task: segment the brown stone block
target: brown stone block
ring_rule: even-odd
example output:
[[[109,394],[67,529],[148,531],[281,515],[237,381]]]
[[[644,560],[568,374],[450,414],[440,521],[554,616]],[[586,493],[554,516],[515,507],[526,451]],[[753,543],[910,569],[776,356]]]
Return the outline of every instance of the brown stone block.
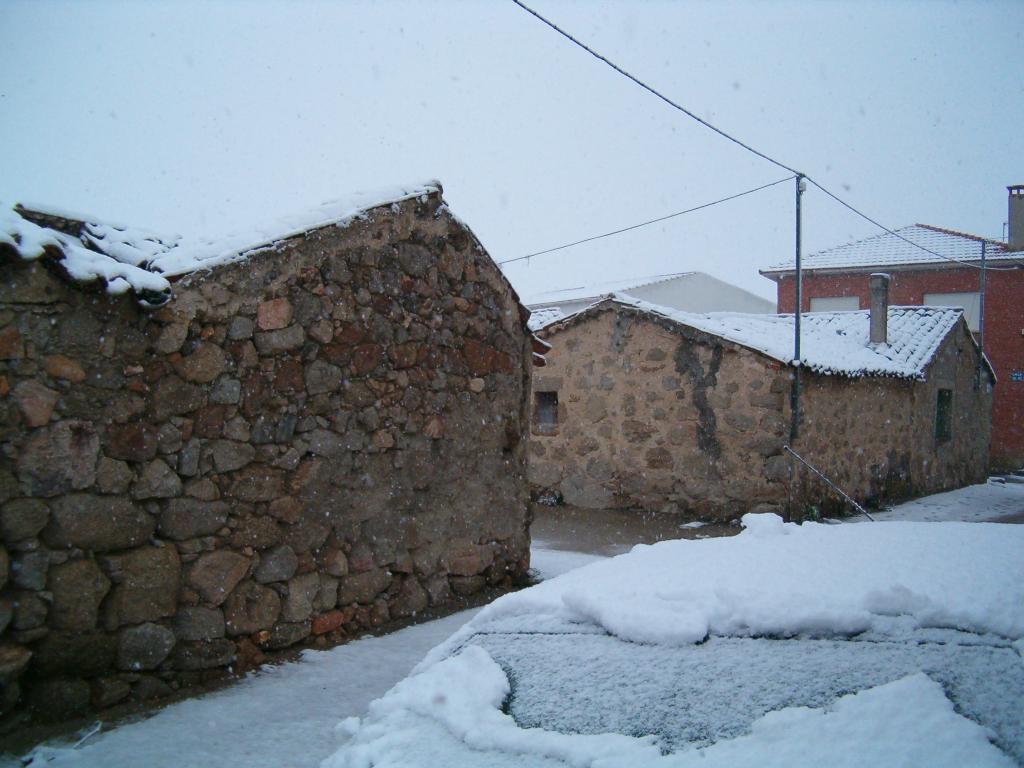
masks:
[[[104,604],[104,623],[109,631],[121,626],[155,620],[174,615],[176,611],[181,574],[181,565],[176,549],[171,546],[144,547],[125,554],[102,558],[101,562],[115,584],[114,588]]]
[[[383,353],[382,347],[378,344],[360,344],[354,348],[352,358],[352,363],[354,370],[357,375],[364,375],[374,370],[382,361]]]
[[[179,643],[175,649],[172,657],[175,669],[188,671],[206,669],[225,666],[234,662],[236,657],[236,644],[230,640],[224,639],[213,639],[199,642],[185,643]]]
[[[225,600],[224,609],[226,630],[229,636],[246,635],[272,628],[281,613],[281,600],[274,590],[251,581],[242,581]]]
[[[235,548],[251,547],[259,550],[274,546],[282,541],[282,532],[276,520],[266,516],[244,517],[233,532],[230,538],[230,545]]]
[[[268,508],[268,514],[286,523],[292,524],[297,522],[301,514],[303,507],[301,502],[297,499],[290,496],[285,496],[271,502]]]
[[[257,307],[257,324],[261,331],[269,331],[283,329],[291,323],[293,316],[293,308],[290,301],[286,298],[278,298],[267,301],[260,302]]]
[[[44,364],[44,368],[50,376],[75,383],[81,383],[86,377],[86,373],[78,362],[70,358],[63,355],[53,355],[46,358]]]
[[[337,630],[350,619],[350,612],[342,610],[332,610],[317,616],[312,620],[311,631],[313,635],[322,635]]]
[[[49,623],[54,629],[87,630],[96,628],[100,604],[110,589],[111,582],[101,571],[94,560],[81,559],[54,566],[50,571],[47,583],[48,590],[54,596],[50,614]]]
[[[252,502],[261,501],[272,501],[284,495],[283,473],[279,470],[264,466],[252,465],[238,473],[231,489],[231,494],[239,500]]]
[[[204,554],[187,570],[186,582],[197,591],[205,601],[215,606],[219,606],[248,572],[250,563],[249,559],[229,550],[220,550]]]
[[[51,503],[51,520],[42,533],[42,537],[49,546],[56,548],[69,548],[74,547],[87,550],[102,551],[132,547],[148,541],[155,528],[155,520],[142,509],[123,497],[107,496],[98,496],[82,493],[64,495]]]
[[[140,422],[133,422],[126,424],[112,424],[107,427],[104,442],[104,453],[110,458],[134,461],[147,461],[152,459],[156,456],[158,448],[158,430],[148,423]]]
[[[197,437],[206,438],[216,438],[221,436],[226,416],[227,405],[208,405],[197,411],[195,415],[193,431]]]
[[[32,496],[54,496],[76,489],[86,488],[94,482],[96,477],[96,459],[99,453],[99,439],[90,422],[66,420],[34,432],[25,444],[17,460],[17,474],[26,493]]]
[[[0,359],[7,360],[24,358],[24,346],[20,335],[17,329],[12,325],[0,330]]]
[[[189,355],[172,362],[177,373],[187,381],[201,383],[210,383],[222,373],[226,366],[226,358],[223,350],[218,345],[207,342],[200,342]]]
[[[162,421],[174,415],[179,415],[192,412],[201,407],[205,401],[205,396],[202,388],[194,384],[185,382],[173,375],[165,375],[156,382],[150,402],[154,416],[157,421]]]
[[[60,396],[59,393],[34,380],[27,380],[19,384],[13,389],[12,396],[19,409],[27,426],[33,428],[43,426],[48,423]]]
[[[282,329],[260,332],[256,333],[254,337],[255,345],[260,355],[270,355],[293,350],[301,347],[305,340],[305,334],[303,329],[299,324],[294,324]]]
[[[305,375],[303,363],[298,359],[291,358],[280,361],[275,375],[273,385],[274,389],[280,392],[293,392],[302,391],[305,387]]]

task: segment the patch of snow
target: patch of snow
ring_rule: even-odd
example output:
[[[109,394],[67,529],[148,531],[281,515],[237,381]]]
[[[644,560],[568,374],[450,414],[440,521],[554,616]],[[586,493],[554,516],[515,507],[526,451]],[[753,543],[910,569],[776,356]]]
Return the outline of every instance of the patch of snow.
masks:
[[[415,625],[381,637],[366,637],[325,651],[305,650],[297,661],[267,667],[222,690],[167,706],[143,720],[127,723],[92,737],[76,750],[71,745],[47,744],[36,749],[37,764],[83,768],[179,768],[183,766],[210,766],[246,768],[314,768],[338,748],[337,722],[346,717],[364,714],[369,703],[402,679],[430,648],[443,640],[471,617],[474,611],[466,611],[434,621]],[[21,760],[5,762],[0,757],[0,765],[20,766]]]
[[[943,493],[934,494],[897,505],[887,510],[871,513],[877,521],[937,521],[998,522],[1003,518],[1024,516],[1024,485],[1003,483],[994,478],[985,483],[969,486]],[[861,522],[864,518],[852,518],[847,522]]]
[[[700,521],[693,521],[680,525],[680,528],[685,529],[698,529],[704,527],[707,523]]]
[[[528,326],[530,330],[535,332],[557,321],[564,319],[567,316],[557,307],[532,309],[528,322]]]
[[[48,248],[58,255],[56,259],[72,279],[83,282],[91,282],[99,279],[104,281],[108,292],[118,295],[132,289],[139,295],[142,303],[156,306],[170,297],[170,285],[166,278],[142,268],[135,263],[119,261],[115,258],[88,248],[77,238],[55,230],[38,226],[17,214],[12,205],[0,202],[0,243],[9,246],[23,259],[32,260],[41,257]]]
[[[333,224],[342,227],[365,216],[368,209],[413,199],[425,200],[427,195],[441,191],[440,182],[431,181],[421,184],[358,192],[323,204],[299,214],[283,217],[253,229],[216,239],[159,236],[145,230],[95,222],[79,214],[67,214],[47,205],[32,209],[84,222],[81,239],[52,229],[39,226],[21,217],[11,204],[0,203],[0,243],[10,246],[24,259],[38,259],[47,247],[60,254],[57,260],[72,279],[85,282],[103,279],[108,292],[116,294],[134,290],[144,305],[157,306],[170,298],[170,284],[167,278],[182,275],[236,261],[308,231]]]
[[[346,226],[353,221],[364,216],[368,210],[382,206],[397,204],[412,199],[425,199],[425,196],[440,191],[440,183],[433,180],[422,184],[401,186],[353,193],[342,198],[327,202],[303,212],[279,218],[262,226],[216,239],[181,240],[172,248],[154,258],[152,264],[154,269],[168,276],[181,275],[242,259],[257,251],[272,247],[279,242],[328,225]]]
[[[565,734],[539,728],[521,728],[501,708],[510,692],[509,679],[483,647],[471,646],[403,681],[373,705],[363,723],[346,722],[341,730],[352,739],[325,763],[322,768],[384,768],[414,765],[477,766],[539,766],[562,765],[595,768],[629,765],[638,768],[712,768],[892,765],[965,766],[1013,766],[1013,761],[989,742],[987,730],[956,713],[940,685],[921,673],[842,697],[825,708],[789,707],[768,713],[753,722],[749,733],[702,747],[663,754],[654,737],[613,734]]]
[[[968,234],[923,224],[915,224],[895,230],[900,237],[885,233],[803,256],[802,266],[803,270],[879,267],[914,264],[938,263],[950,268],[949,259],[972,261],[980,261],[982,238]],[[986,258],[992,260],[1019,259],[1020,255],[1010,250],[1005,242],[986,240]],[[761,273],[795,271],[795,264],[791,258],[762,269]],[[939,256],[917,247],[913,243],[923,246]]]
[[[744,532],[733,538],[664,541],[653,545],[639,545],[625,555],[589,565],[491,603],[445,645],[432,651],[421,668],[443,658],[486,622],[499,617],[550,614],[571,620],[592,622],[626,641],[672,645],[699,642],[709,635],[829,636],[861,633],[897,610],[922,626],[952,627],[1014,639],[1024,636],[1024,526],[988,524],[896,522],[858,525],[786,524],[776,515],[746,515]]]
[[[579,315],[606,304],[625,306],[734,342],[787,364],[800,365],[820,374],[854,377],[881,376],[921,379],[939,346],[963,315],[962,309],[943,307],[906,307],[890,306],[888,310],[888,344],[869,344],[870,314],[868,310],[808,313],[801,314],[801,360],[793,359],[794,316],[721,312],[701,314],[685,312],[639,300],[625,294],[613,294],[575,314]]]

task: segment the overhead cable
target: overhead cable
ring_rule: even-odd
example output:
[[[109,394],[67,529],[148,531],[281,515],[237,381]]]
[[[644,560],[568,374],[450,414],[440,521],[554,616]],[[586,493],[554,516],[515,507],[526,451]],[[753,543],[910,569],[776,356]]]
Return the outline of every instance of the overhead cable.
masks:
[[[640,87],[710,130],[751,153],[795,175],[804,177],[822,192],[857,215],[888,233],[925,252],[942,260],[977,269],[983,269],[980,265],[946,256],[919,244],[899,234],[890,228],[885,226],[840,198],[811,177],[764,153],[714,125],[638,78],[590,47],[556,24],[525,4],[522,0],[511,0],[518,6],[561,35]],[[535,255],[571,246],[607,235],[602,235],[566,245],[499,263],[500,264],[527,259]],[[995,271],[1011,271],[1018,268],[1020,264],[1008,267],[991,267],[986,265],[985,269]]]
[[[701,210],[751,194],[783,183],[792,180],[796,176],[790,176],[785,178],[723,198],[691,208],[632,225],[619,229],[539,251],[522,256],[497,262],[498,266],[532,258],[538,256],[618,234]]]

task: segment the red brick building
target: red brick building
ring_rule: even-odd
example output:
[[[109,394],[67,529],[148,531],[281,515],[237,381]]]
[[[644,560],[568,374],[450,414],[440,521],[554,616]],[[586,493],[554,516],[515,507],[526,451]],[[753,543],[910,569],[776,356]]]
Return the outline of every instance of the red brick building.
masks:
[[[1024,185],[1010,188],[1010,244],[919,223],[897,230],[898,234],[940,256],[936,256],[888,233],[843,245],[804,257],[801,312],[869,309],[869,273],[883,271],[891,276],[889,300],[894,305],[963,306],[970,329],[977,335],[998,377],[993,399],[991,461],[995,467],[1016,469],[1024,465],[1024,251]],[[776,282],[778,311],[785,314],[795,311],[795,270],[792,260],[761,270],[761,274]],[[981,314],[981,259],[983,243],[987,262],[983,325]]]

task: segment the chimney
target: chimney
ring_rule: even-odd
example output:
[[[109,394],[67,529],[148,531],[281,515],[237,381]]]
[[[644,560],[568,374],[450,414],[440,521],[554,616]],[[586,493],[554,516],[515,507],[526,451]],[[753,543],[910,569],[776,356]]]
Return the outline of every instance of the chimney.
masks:
[[[1024,185],[1014,185],[1008,187],[1008,244],[1011,249],[1024,249]]]
[[[889,302],[888,298],[890,275],[883,273],[872,273],[869,278],[870,294],[870,343],[875,344],[887,343],[887,314]]]

